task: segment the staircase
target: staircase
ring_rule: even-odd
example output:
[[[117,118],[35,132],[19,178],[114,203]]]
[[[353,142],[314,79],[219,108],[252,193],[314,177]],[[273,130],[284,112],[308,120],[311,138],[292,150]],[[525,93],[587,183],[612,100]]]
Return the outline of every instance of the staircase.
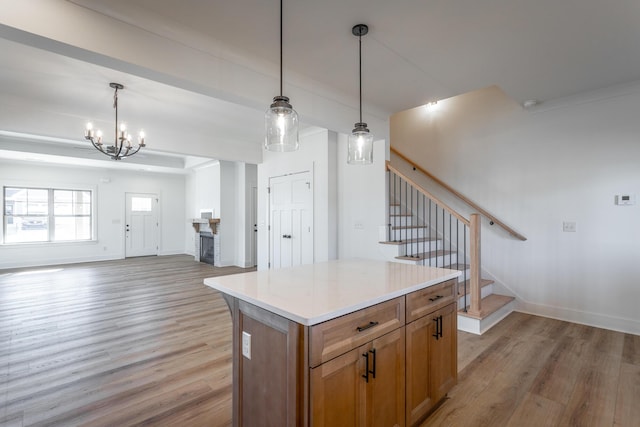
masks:
[[[391,261],[458,270],[463,274],[459,277],[458,294],[458,329],[475,334],[482,334],[513,311],[515,304],[514,297],[494,293],[494,280],[481,278],[480,257],[480,215],[476,213],[467,218],[457,212],[437,197],[416,183],[414,175],[410,176],[400,171],[387,162],[389,202],[388,215],[389,220],[381,242],[381,248],[387,258]]]

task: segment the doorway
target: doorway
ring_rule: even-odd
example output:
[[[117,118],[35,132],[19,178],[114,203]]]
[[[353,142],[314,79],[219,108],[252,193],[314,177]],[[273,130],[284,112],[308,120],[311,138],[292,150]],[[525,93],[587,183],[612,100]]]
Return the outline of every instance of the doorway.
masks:
[[[159,197],[155,194],[126,193],[125,238],[125,257],[149,256],[158,254],[158,232],[159,228],[158,211]]]
[[[270,197],[269,201],[270,211],[269,215],[270,227],[269,239],[270,243],[270,268],[276,269],[313,263],[313,189],[310,171],[269,178]]]

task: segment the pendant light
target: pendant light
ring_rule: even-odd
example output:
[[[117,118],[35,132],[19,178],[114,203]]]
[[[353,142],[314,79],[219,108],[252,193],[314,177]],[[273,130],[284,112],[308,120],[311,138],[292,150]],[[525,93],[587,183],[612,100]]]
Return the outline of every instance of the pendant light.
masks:
[[[361,38],[368,33],[368,26],[364,24],[357,24],[352,29],[353,35],[358,37],[359,41],[359,103],[360,121],[354,125],[354,129],[348,139],[348,156],[347,163],[353,165],[365,165],[373,163],[373,136],[362,119],[362,47]]]
[[[289,98],[283,95],[283,0],[280,0],[280,95],[273,98],[273,102],[265,114],[265,148],[270,151],[282,152],[293,151],[299,149],[298,134],[298,117],[297,113],[289,102]]]

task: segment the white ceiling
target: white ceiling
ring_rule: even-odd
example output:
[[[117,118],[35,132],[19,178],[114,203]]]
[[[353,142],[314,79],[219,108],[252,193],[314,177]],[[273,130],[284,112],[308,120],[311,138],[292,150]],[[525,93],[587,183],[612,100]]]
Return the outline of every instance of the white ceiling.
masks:
[[[542,102],[640,80],[640,3],[636,0],[539,0],[535,1],[515,0],[286,0],[284,28],[285,95],[289,84],[305,85],[308,91],[357,113],[357,39],[350,33],[353,24],[368,23],[371,32],[363,38],[363,98],[366,121],[387,120],[392,113],[495,84],[520,103],[533,98]],[[212,138],[237,146],[259,149],[262,139],[262,115],[271,100],[243,95],[216,97],[196,84],[174,87],[151,77],[106,67],[30,46],[13,35],[10,40],[0,40],[3,61],[0,70],[0,98],[14,106],[24,104],[24,109],[11,108],[4,111],[55,112],[82,124],[91,117],[104,127],[111,126],[109,81],[119,81],[127,87],[120,97],[122,113],[133,126],[142,122],[149,137],[149,155],[153,155],[153,135],[171,136],[175,143],[174,154],[182,154],[179,138]],[[193,50],[217,56],[262,76],[278,77],[278,2],[261,0],[109,0],[76,0],[66,3],[111,18],[119,25],[128,24]],[[83,129],[59,128],[48,120],[35,123],[12,116],[13,127],[5,125],[0,131],[60,138],[70,144]],[[291,100],[307,125],[324,126],[342,132],[349,132],[350,123],[357,122],[357,116],[336,120],[316,105],[307,105]],[[278,87],[264,88],[264,93],[276,94]],[[189,165],[200,162],[191,158]]]

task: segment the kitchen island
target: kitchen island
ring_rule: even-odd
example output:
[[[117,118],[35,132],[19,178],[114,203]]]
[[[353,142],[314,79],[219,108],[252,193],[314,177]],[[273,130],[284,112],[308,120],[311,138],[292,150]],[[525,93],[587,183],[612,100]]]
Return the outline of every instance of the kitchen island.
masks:
[[[204,279],[205,284],[221,292],[230,307],[233,324],[233,426],[358,426],[362,425],[411,426],[421,421],[455,384],[457,373],[457,279],[459,271],[372,260],[338,260],[278,270],[270,270]]]

